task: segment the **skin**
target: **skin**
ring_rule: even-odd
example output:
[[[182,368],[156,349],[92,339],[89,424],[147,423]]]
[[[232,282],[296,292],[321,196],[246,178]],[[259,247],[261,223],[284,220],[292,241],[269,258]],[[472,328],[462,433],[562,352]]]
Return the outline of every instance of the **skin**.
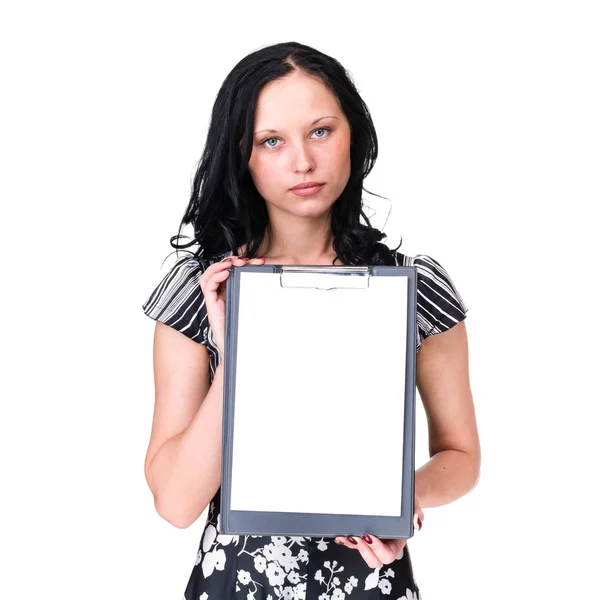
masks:
[[[224,283],[232,267],[247,264],[331,265],[335,256],[330,228],[332,207],[347,183],[350,173],[350,126],[335,97],[318,79],[296,72],[284,78],[268,83],[259,94],[249,169],[255,185],[264,199],[270,220],[272,234],[267,233],[259,251],[265,258],[251,261],[236,256],[212,265],[205,271],[200,280],[215,341],[221,351],[224,328]],[[424,518],[423,509],[451,503],[472,490],[480,479],[480,446],[469,379],[466,324],[463,320],[447,331],[425,338],[417,355],[416,384],[427,415],[430,460],[415,472],[415,527],[419,531]],[[147,479],[154,490],[175,473],[193,490],[205,490],[206,485],[186,478],[198,471],[198,480],[210,477],[214,490],[218,486],[220,438],[211,439],[215,429],[194,416],[204,411],[207,418],[220,422],[220,399],[209,397],[208,356],[205,348],[162,323],[157,323],[155,343],[155,366],[157,397],[152,437],[146,460]],[[360,537],[337,537],[337,542],[359,551],[368,565],[373,568],[393,562],[403,550],[407,540],[392,540],[368,535]],[[289,188],[306,181],[325,182],[325,187],[315,196],[296,196]],[[207,502],[199,501],[183,515],[169,520],[186,526],[195,520]],[[215,453],[214,467],[208,475],[203,473],[207,461],[193,462],[210,452]],[[165,500],[163,514],[180,511]],[[149,466],[161,447],[165,447],[152,470]],[[376,448],[366,444],[365,451],[376,452]],[[171,504],[179,506],[181,494]],[[197,449],[198,440],[207,446]],[[243,245],[237,252],[241,255],[246,250]],[[314,124],[319,117],[329,117]]]
[[[268,254],[271,261],[281,264],[331,264],[336,255],[332,248],[333,238],[330,229],[332,207],[346,186],[351,172],[350,153],[351,133],[349,123],[336,98],[320,80],[295,71],[292,75],[267,83],[259,95],[255,120],[253,146],[249,164],[249,170],[254,184],[265,201],[273,234],[271,240],[269,234],[258,253]],[[300,197],[290,190],[294,185],[310,181],[324,182],[325,186],[317,195]]]

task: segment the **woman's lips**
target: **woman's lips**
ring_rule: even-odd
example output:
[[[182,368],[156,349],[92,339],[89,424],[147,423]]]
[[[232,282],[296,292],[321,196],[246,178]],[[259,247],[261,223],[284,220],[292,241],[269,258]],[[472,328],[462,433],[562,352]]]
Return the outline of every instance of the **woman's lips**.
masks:
[[[307,188],[292,189],[291,191],[297,195],[304,196],[308,195],[312,195],[319,192],[324,186],[326,184],[323,184],[318,186]]]

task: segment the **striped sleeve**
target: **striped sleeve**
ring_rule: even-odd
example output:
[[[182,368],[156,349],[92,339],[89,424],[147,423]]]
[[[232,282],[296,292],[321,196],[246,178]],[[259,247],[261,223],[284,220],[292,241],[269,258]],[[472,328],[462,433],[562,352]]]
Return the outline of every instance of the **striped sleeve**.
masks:
[[[419,331],[418,350],[421,344],[427,337],[446,331],[459,322],[465,319],[468,308],[448,273],[440,263],[430,256],[422,254],[414,256],[413,264],[417,270],[417,323]]]
[[[209,323],[203,294],[201,290],[199,279],[204,270],[203,262],[196,257],[186,256],[178,259],[145,301],[142,306],[144,313],[154,320],[165,324],[174,328],[193,340],[203,345],[207,345]]]

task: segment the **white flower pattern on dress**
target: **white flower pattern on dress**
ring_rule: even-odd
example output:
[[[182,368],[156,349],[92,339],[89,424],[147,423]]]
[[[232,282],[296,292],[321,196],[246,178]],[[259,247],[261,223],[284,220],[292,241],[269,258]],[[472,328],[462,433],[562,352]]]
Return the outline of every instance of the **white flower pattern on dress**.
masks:
[[[344,565],[338,565],[338,561],[334,560],[333,561],[325,560],[323,566],[329,573],[325,576],[320,568],[315,573],[315,578],[320,584],[325,585],[325,591],[319,596],[319,600],[331,600],[329,599],[343,600],[346,596],[339,587],[342,581],[334,574],[341,574],[344,570]],[[346,579],[346,592],[350,594],[354,587],[349,579],[357,580],[351,576]],[[321,544],[327,544],[322,539],[317,546],[318,549],[323,549]]]
[[[253,557],[254,569],[260,574],[265,573],[269,583],[277,597],[283,600],[306,600],[306,575],[302,575],[298,572],[299,562],[308,563],[308,554],[303,547],[310,539],[302,537],[264,536],[266,538],[270,537],[271,541],[251,552],[246,551],[246,542],[238,555],[247,554]],[[241,583],[245,585],[253,584],[254,589],[249,592],[248,599],[253,598],[260,584],[252,578],[251,574],[246,571],[238,571],[238,578]],[[296,555],[294,555],[294,547],[299,547]],[[236,591],[240,591],[240,587],[236,585]],[[243,572],[243,580],[239,575]]]
[[[406,591],[406,595],[402,596],[396,600],[423,600],[422,595],[421,597],[420,592],[414,592],[407,588]]]
[[[204,581],[210,581],[217,573],[227,571],[227,560],[232,560],[235,566],[235,600],[320,600],[350,600],[361,597],[360,590],[368,591],[378,587],[381,594],[397,600],[422,600],[419,595],[418,588],[414,591],[407,587],[405,595],[398,597],[397,585],[394,597],[392,581],[396,576],[393,564],[370,569],[359,555],[361,567],[358,571],[355,563],[349,572],[339,559],[328,558],[336,555],[344,549],[334,543],[332,538],[317,538],[290,536],[227,535],[220,533],[221,516],[217,509],[217,495],[209,505],[209,514],[194,565],[200,568]],[[223,591],[217,586],[213,595],[207,585],[208,590],[194,596],[193,600],[223,600]],[[314,572],[311,595],[307,596],[309,570],[309,559]],[[404,559],[404,551],[401,551],[396,561]],[[355,550],[350,550],[347,558],[354,557]],[[184,596],[184,600],[192,600],[191,596]],[[242,561],[247,556],[250,560]]]

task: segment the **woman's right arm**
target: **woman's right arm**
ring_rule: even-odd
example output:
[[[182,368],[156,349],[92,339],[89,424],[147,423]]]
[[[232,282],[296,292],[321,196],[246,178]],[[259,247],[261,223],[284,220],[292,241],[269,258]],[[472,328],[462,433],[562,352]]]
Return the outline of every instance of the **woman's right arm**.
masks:
[[[161,323],[156,323],[154,351],[155,405],[151,438],[145,461],[145,476],[154,497],[154,504],[159,515],[176,527],[185,528],[191,525],[202,513],[219,488],[221,479],[223,377],[221,364],[216,368],[212,384],[209,375],[209,355],[205,347],[187,338],[175,330]]]

